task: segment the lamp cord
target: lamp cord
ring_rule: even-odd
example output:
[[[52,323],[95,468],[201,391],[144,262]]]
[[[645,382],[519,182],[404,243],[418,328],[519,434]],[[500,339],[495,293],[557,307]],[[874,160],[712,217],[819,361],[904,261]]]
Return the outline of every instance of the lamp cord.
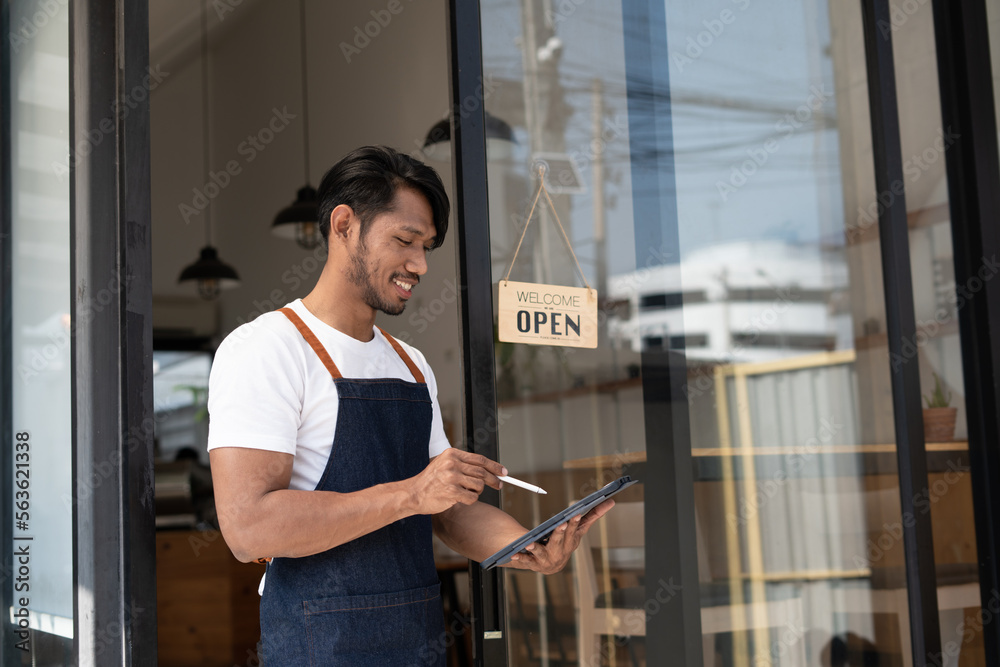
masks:
[[[203,159],[203,183],[207,184],[209,179],[210,147],[209,127],[208,72],[208,0],[203,0],[201,16],[201,41],[202,63],[202,99]],[[211,202],[207,202],[204,212],[206,245],[211,247]]]
[[[301,56],[301,78],[303,105],[302,107],[303,123],[304,158],[304,168],[306,179],[306,185],[310,184],[309,126],[308,87],[307,53],[305,0],[300,0]]]

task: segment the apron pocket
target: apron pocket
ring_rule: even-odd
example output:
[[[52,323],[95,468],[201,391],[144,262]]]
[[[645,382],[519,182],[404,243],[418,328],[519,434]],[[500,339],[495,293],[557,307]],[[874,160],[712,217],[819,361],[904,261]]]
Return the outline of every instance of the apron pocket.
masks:
[[[431,586],[386,594],[335,597],[303,601],[311,665],[358,665],[362,664],[395,665],[422,665],[439,663],[437,646],[443,623],[443,613],[439,598],[439,582]]]

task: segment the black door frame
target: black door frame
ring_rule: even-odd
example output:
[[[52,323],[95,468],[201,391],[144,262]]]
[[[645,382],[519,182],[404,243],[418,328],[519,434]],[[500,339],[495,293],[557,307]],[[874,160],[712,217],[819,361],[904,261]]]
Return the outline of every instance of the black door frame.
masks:
[[[153,499],[152,301],[150,217],[150,164],[148,48],[148,4],[146,0],[75,0],[70,4],[71,142],[71,233],[73,252],[72,281],[74,289],[73,345],[75,585],[74,650],[80,665],[156,665],[155,509]],[[103,291],[112,293],[109,307],[100,307]],[[80,589],[90,591],[90,600],[80,600]],[[90,482],[100,470],[101,484]],[[96,132],[105,139],[92,142]]]
[[[958,312],[966,396],[978,396],[979,400],[966,405],[982,607],[990,611],[995,622],[982,624],[986,664],[1000,664],[1000,626],[996,595],[1000,588],[1000,393],[996,384],[1000,378],[1000,282],[980,279],[977,275],[986,258],[995,263],[1000,243],[1000,166],[993,78],[989,56],[990,40],[985,1],[957,2],[933,0],[934,19],[943,128],[951,128],[957,139],[945,153],[948,182],[956,284],[972,287],[978,280],[982,289],[972,293]]]
[[[460,338],[463,350],[464,410],[465,440],[473,451],[499,461],[494,351],[492,297],[485,118],[482,72],[482,34],[478,0],[449,0],[449,50],[454,192],[459,254],[460,298]],[[477,563],[470,563],[469,571],[472,594],[472,626],[475,665],[507,665],[505,602],[503,579],[500,568],[483,571]],[[500,493],[487,487],[480,497],[481,501],[500,507]]]
[[[156,657],[155,511],[153,497],[152,321],[148,93],[148,3],[144,0],[73,0],[70,9],[71,127],[71,233],[73,249],[72,281],[74,286],[73,345],[75,582],[74,649],[81,665],[155,665]],[[111,292],[111,304],[101,308],[102,290]],[[107,135],[101,142],[90,141],[96,130]],[[90,591],[90,600],[80,600],[79,590]],[[99,470],[101,484],[91,483]],[[107,133],[108,121],[115,126]]]

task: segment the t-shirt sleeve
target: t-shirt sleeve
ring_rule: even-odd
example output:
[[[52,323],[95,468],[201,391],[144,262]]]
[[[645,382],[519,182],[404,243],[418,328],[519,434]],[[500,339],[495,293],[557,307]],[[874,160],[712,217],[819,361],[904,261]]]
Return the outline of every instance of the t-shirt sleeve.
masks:
[[[444,431],[443,419],[438,398],[436,379],[432,370],[421,352],[411,346],[404,343],[407,351],[424,376],[432,402],[433,411],[429,449],[429,456],[432,458],[443,452],[451,446]]]
[[[278,334],[266,326],[255,322],[242,326],[227,337],[216,353],[210,375],[208,396],[209,426],[208,450],[223,447],[241,447],[295,454],[304,387],[302,361]]]

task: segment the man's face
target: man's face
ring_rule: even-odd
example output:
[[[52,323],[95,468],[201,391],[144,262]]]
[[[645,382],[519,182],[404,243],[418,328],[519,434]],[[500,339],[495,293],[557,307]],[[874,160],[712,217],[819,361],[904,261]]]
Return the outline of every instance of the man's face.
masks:
[[[427,270],[426,256],[434,242],[436,233],[430,205],[422,195],[409,188],[402,187],[397,190],[392,210],[378,215],[372,220],[366,233],[359,240],[347,276],[361,291],[361,297],[370,308],[392,315],[400,315],[420,278]]]

